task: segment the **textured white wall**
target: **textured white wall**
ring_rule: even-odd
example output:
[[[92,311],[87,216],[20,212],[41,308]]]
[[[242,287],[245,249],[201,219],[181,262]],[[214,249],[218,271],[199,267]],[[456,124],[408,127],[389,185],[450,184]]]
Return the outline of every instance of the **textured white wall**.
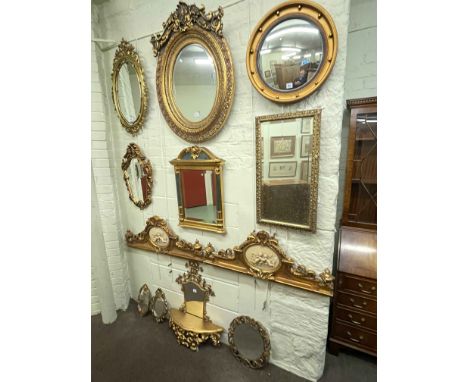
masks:
[[[142,230],[148,217],[155,215],[167,218],[173,230],[183,238],[192,241],[198,238],[204,244],[211,242],[217,249],[231,247],[242,242],[252,230],[262,229],[278,234],[280,243],[289,255],[299,262],[319,271],[332,265],[334,238],[334,230],[338,185],[338,170],[342,114],[344,107],[344,84],[349,7],[349,1],[335,0],[319,1],[331,14],[337,26],[339,39],[339,50],[336,64],[328,80],[320,90],[305,100],[295,104],[282,106],[266,100],[254,90],[246,74],[245,61],[246,46],[252,29],[262,16],[281,1],[264,0],[250,1],[246,0],[226,9],[223,20],[225,36],[230,46],[234,62],[236,87],[233,107],[229,119],[219,135],[203,144],[225,161],[225,205],[227,234],[223,235],[178,227],[176,191],[173,168],[169,163],[188,144],[173,133],[162,116],[157,101],[155,86],[156,60],[153,56],[149,37],[133,43],[140,55],[149,91],[149,105],[147,119],[142,132],[136,138],[130,135],[121,127],[113,109],[109,116],[113,135],[106,140],[115,150],[114,175],[121,214],[121,232],[130,229],[136,233]],[[255,116],[310,109],[322,107],[321,148],[317,227],[317,234],[256,224],[255,214]],[[205,265],[205,276],[212,284],[216,295],[208,305],[208,313],[214,322],[228,328],[230,321],[239,314],[247,314],[261,321],[269,330],[272,345],[271,362],[292,372],[311,380],[317,380],[323,372],[328,324],[329,298],[260,280]],[[96,37],[119,41],[123,37],[130,39],[160,30],[164,21],[176,7],[177,1],[116,0],[103,3],[95,14],[98,20]],[[136,297],[139,287],[146,281],[153,292],[158,287],[163,287],[171,305],[177,307],[182,301],[181,292],[174,279],[185,269],[183,260],[122,247],[128,258],[132,297]],[[153,203],[142,212],[129,201],[119,166],[129,142],[137,143],[152,163],[154,175]],[[102,72],[107,94],[110,94],[112,62],[115,48],[103,53],[104,63]],[[231,2],[203,1],[208,11]]]

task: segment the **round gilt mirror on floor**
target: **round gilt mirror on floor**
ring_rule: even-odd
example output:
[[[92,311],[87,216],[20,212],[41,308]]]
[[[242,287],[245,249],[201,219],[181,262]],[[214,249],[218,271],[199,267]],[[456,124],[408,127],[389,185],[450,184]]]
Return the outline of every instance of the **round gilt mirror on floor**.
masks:
[[[324,8],[315,3],[307,1],[289,1],[279,5],[268,12],[258,23],[252,33],[248,45],[246,59],[247,72],[254,87],[261,95],[270,100],[281,103],[295,102],[305,98],[317,90],[326,80],[330,74],[336,60],[338,39],[335,25],[331,16]]]
[[[222,20],[223,12],[220,7],[217,11],[205,13],[204,7],[199,8],[195,5],[190,5],[180,2],[175,10],[164,24],[164,31],[151,39],[154,54],[158,59],[156,73],[156,84],[158,100],[161,111],[170,128],[181,138],[192,143],[202,142],[212,138],[222,129],[229,115],[234,95],[234,76],[232,59],[229,47],[222,33]]]
[[[268,363],[270,352],[270,339],[267,331],[261,323],[247,316],[239,316],[232,321],[229,328],[228,336],[228,340],[232,353],[239,361],[252,368],[260,368],[264,366]]]
[[[147,90],[144,78],[143,70],[136,52],[132,44],[122,39],[115,54],[113,63],[112,80],[112,95],[114,106],[122,126],[132,135],[136,135],[143,125],[147,109]]]

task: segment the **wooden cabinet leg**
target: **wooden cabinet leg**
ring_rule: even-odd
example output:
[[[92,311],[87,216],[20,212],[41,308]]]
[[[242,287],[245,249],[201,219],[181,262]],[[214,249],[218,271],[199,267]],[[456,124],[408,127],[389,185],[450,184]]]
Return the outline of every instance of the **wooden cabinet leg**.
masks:
[[[340,345],[334,342],[330,341],[328,341],[328,352],[336,356],[338,356],[340,351]]]

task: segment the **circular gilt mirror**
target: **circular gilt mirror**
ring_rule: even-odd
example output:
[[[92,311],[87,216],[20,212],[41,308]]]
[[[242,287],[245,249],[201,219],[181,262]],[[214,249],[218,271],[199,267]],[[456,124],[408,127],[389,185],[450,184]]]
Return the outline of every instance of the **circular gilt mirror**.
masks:
[[[151,293],[149,287],[145,283],[140,289],[139,291],[137,303],[137,308],[140,315],[140,316],[144,316],[145,315],[149,312],[150,308],[151,300]]]
[[[155,295],[152,300],[151,307],[151,311],[153,316],[158,323],[163,322],[167,317],[168,311],[168,307],[167,300],[166,300],[164,292],[159,288],[155,291]]]
[[[326,10],[317,4],[310,2],[290,2],[284,3],[271,10],[257,25],[250,38],[248,46],[246,62],[249,77],[256,90],[265,97],[276,102],[293,102],[298,101],[308,96],[318,89],[325,81],[330,73],[336,60],[337,48],[337,33],[333,20]]]
[[[239,316],[231,322],[228,334],[228,339],[231,350],[235,357],[248,366],[254,368],[259,368],[265,366],[268,361],[270,352],[270,342],[268,333],[261,323],[247,316]]]
[[[140,130],[143,124],[147,108],[147,91],[142,68],[137,54],[133,46],[125,40],[121,41],[115,54],[113,65],[112,78],[112,96],[115,109],[122,125],[128,132],[134,135]]]
[[[162,113],[170,128],[181,138],[192,143],[199,143],[212,138],[222,129],[229,115],[233,101],[234,93],[234,80],[233,63],[229,47],[223,35],[222,28],[223,9],[206,13],[204,7],[199,7],[180,2],[163,27],[164,31],[157,35],[152,35],[153,52],[158,59],[156,71],[156,86],[159,105]],[[178,21],[177,25],[174,20]]]
[[[216,99],[217,85],[217,81],[216,68],[212,58],[205,48],[199,44],[189,44],[182,49],[178,55],[175,63],[173,75],[173,88],[174,100],[177,107],[182,116],[191,122],[199,122],[207,118],[213,108]]]

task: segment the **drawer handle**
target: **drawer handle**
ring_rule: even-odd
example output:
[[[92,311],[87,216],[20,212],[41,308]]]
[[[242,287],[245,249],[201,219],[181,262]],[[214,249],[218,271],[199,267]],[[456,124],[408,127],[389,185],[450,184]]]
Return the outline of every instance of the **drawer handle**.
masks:
[[[353,338],[351,333],[348,330],[347,332],[347,336],[348,334],[349,338],[351,341],[359,343],[364,339],[362,335],[358,337],[360,338],[359,339]]]
[[[372,294],[376,289],[374,285],[369,292],[369,290],[362,289],[364,288],[362,284],[360,283],[358,283],[359,288],[361,288],[361,292],[368,294]]]
[[[361,322],[363,323],[366,321],[365,318],[363,318],[362,316],[361,321],[360,323],[359,321],[353,320],[353,318],[352,314],[348,314],[348,318],[350,319],[352,323],[359,325],[361,325]]]
[[[350,298],[350,301],[354,307],[358,308],[363,309],[363,306],[356,304],[354,304],[354,301],[356,301],[352,298]],[[366,307],[367,303],[365,300],[363,303],[364,307],[365,305]]]

